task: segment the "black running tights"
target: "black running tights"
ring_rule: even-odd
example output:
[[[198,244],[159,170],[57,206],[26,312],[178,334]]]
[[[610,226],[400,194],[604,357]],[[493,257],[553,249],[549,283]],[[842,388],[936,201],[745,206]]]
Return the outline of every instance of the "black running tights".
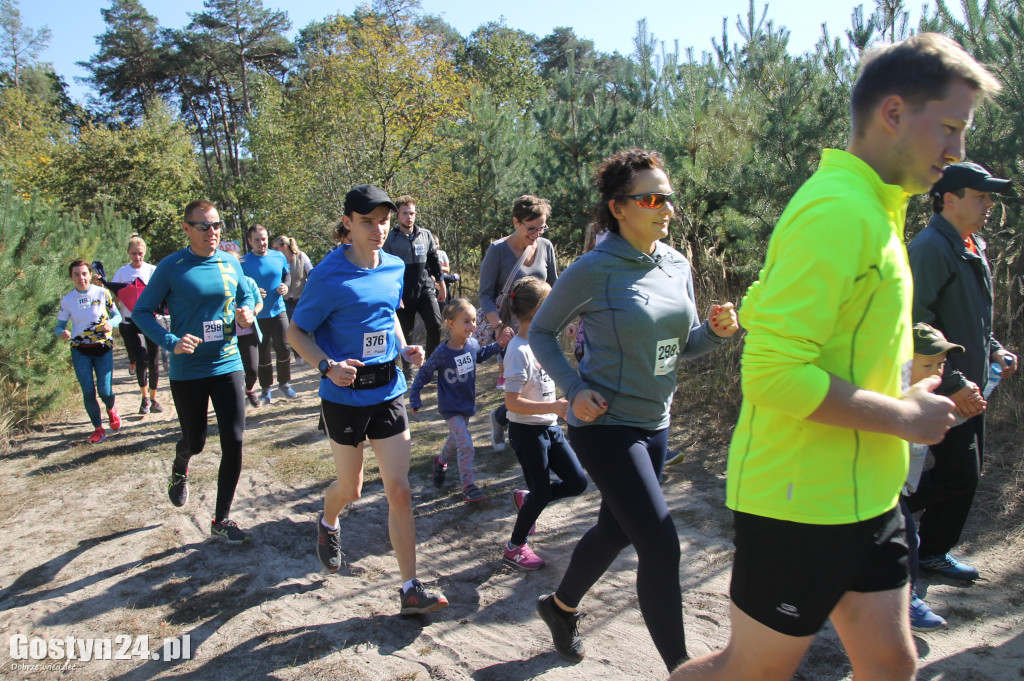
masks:
[[[242,371],[191,380],[171,380],[170,385],[183,437],[177,444],[174,470],[183,474],[191,457],[202,452],[205,446],[207,435],[208,406],[211,402],[217,418],[221,447],[221,460],[219,470],[215,520],[220,521],[229,517],[230,509],[241,472],[243,436],[245,422],[244,393],[244,376]]]

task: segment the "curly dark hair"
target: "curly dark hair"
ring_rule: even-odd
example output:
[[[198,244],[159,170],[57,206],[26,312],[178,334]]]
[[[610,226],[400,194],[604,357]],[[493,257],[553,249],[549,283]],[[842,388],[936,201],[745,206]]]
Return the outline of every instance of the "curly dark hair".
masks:
[[[594,212],[594,221],[595,233],[607,230],[615,233],[619,233],[619,225],[609,206],[609,202],[628,192],[636,176],[640,171],[657,169],[666,172],[663,159],[658,152],[633,148],[618,152],[601,162],[595,171],[595,184],[601,196]]]

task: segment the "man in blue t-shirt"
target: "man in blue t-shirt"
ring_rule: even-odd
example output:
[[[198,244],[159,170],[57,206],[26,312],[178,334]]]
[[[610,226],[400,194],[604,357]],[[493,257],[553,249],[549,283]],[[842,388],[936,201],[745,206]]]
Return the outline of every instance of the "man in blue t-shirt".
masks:
[[[208,406],[212,401],[220,436],[221,454],[216,505],[210,532],[216,537],[231,544],[248,543],[250,537],[228,516],[241,470],[244,423],[244,378],[234,330],[236,320],[241,327],[252,326],[255,301],[243,283],[244,276],[236,258],[218,249],[223,223],[214,204],[205,200],[196,200],[186,206],[182,228],[189,241],[189,246],[163,259],[158,265],[133,309],[133,321],[144,334],[159,345],[172,352],[169,375],[172,395],[183,434],[177,445],[168,491],[172,505],[182,507],[189,498],[188,472],[190,458],[204,450],[207,435]],[[154,312],[165,303],[171,316],[171,329],[167,330],[157,322]]]
[[[248,230],[248,241],[252,250],[239,259],[244,274],[256,281],[264,300],[264,306],[257,316],[263,336],[259,344],[258,379],[262,392],[258,399],[255,394],[253,385],[246,385],[246,395],[252,407],[258,407],[261,401],[267,404],[271,404],[274,369],[271,359],[271,346],[276,357],[278,383],[284,396],[291,399],[298,397],[290,385],[290,354],[285,338],[289,322],[285,307],[284,297],[290,286],[290,272],[287,259],[281,252],[269,249],[269,234],[263,225],[255,225]]]

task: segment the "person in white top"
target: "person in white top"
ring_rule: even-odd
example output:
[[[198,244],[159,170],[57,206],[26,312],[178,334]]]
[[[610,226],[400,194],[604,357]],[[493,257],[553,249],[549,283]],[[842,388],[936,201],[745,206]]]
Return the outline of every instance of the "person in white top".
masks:
[[[137,235],[130,238],[127,251],[131,261],[118,269],[111,280],[111,287],[118,299],[122,320],[118,327],[130,361],[136,368],[135,374],[142,396],[139,414],[159,413],[164,410],[156,398],[159,379],[159,346],[152,340],[145,336],[132,320],[131,315],[136,302],[148,283],[152,274],[156,269],[155,265],[145,262],[147,246],[143,238]]]

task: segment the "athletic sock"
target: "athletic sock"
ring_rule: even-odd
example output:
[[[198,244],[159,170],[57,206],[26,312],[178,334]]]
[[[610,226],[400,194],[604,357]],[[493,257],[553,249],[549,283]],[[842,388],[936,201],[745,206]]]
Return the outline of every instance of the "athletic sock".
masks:
[[[340,522],[336,525],[332,526],[327,523],[325,518],[320,521],[323,526],[328,530],[332,532],[340,531]]]
[[[413,588],[414,584],[412,583],[416,580],[409,580],[403,584],[402,589],[403,593],[404,593]]]

